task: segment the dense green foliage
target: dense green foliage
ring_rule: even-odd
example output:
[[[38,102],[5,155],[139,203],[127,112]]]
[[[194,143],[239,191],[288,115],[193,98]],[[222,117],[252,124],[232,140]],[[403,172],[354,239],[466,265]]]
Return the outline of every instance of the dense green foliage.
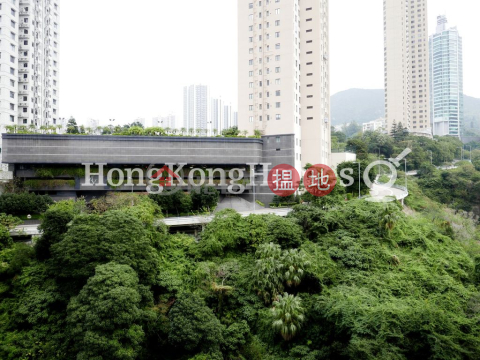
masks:
[[[52,199],[48,196],[36,195],[32,193],[24,193],[16,194],[10,193],[6,193],[0,196],[0,213],[4,213],[12,215],[40,214],[46,211],[49,205],[53,203]]]
[[[180,190],[171,191],[164,189],[163,194],[150,194],[149,197],[161,208],[164,215],[192,215],[192,212],[209,212],[215,209],[219,201],[219,191],[213,187],[209,186],[203,186],[196,189],[193,189],[191,193],[186,193]]]
[[[422,212],[406,214],[398,204],[377,204],[360,200],[346,201],[344,192],[332,193],[332,201],[317,200],[298,205],[286,219],[269,214],[244,217],[230,209],[216,213],[212,222],[205,224],[198,239],[182,234],[169,234],[158,219],[162,214],[158,204],[147,195],[111,194],[87,204],[83,201],[56,202],[44,213],[43,234],[33,249],[27,245],[7,243],[0,252],[0,359],[100,359],[225,360],[410,359],[477,359],[480,352],[480,248],[476,220],[454,212],[425,197],[419,185],[422,179],[411,183],[411,206]],[[5,215],[0,222],[4,227],[13,226],[18,221]],[[472,171],[469,167],[457,171]]]

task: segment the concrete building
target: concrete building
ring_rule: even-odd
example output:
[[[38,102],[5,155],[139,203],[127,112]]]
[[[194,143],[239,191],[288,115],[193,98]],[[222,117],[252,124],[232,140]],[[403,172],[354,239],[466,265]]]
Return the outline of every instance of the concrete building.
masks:
[[[152,126],[155,127],[160,127],[165,128],[176,129],[176,116],[172,114],[168,114],[170,115],[156,117],[152,119]]]
[[[364,133],[368,131],[379,131],[386,132],[386,128],[385,119],[381,118],[370,122],[364,123],[362,126],[363,129],[362,129]]]
[[[248,1],[238,0],[239,52],[239,73],[238,128],[252,136],[258,129],[263,135],[293,134],[295,138],[295,167],[300,170],[306,163],[329,163],[331,148],[330,125],[329,52],[329,29],[328,0],[280,0]]]
[[[256,182],[256,199],[268,204],[274,197],[268,186],[264,186],[265,174],[279,164],[293,164],[295,160],[295,135],[265,136],[261,138],[185,137],[66,135],[35,135],[3,134],[4,148],[4,158],[17,177],[29,180],[30,191],[51,196],[56,200],[85,196],[89,199],[95,196],[102,196],[108,191],[146,192],[146,186],[84,186],[86,178],[78,176],[86,163],[105,164],[106,173],[91,178],[91,184],[107,184],[106,177],[109,168],[127,168],[145,171],[151,163],[161,167],[166,164],[188,164],[185,168],[184,180],[189,179],[189,172],[195,168],[206,169],[223,168],[228,174],[232,168],[246,169],[244,179],[251,178],[250,170],[254,167]],[[40,168],[62,168],[65,172],[57,172],[61,175],[51,180],[39,177],[36,170]],[[248,181],[239,181],[237,185],[247,185],[246,191],[239,195],[253,202],[253,188]],[[217,171],[214,184],[225,195],[229,186],[235,184],[235,179],[222,185],[218,180],[219,173]],[[182,190],[191,190],[192,186],[184,186]],[[235,172],[228,177],[235,178],[239,175]],[[137,185],[138,175],[132,176]],[[71,175],[67,173],[74,168]]]
[[[229,105],[224,105],[223,112],[224,112],[223,121],[223,126],[225,130],[234,126],[234,122],[233,117],[232,108],[231,104],[227,104]]]
[[[233,115],[233,126],[238,127],[238,111],[235,111]]]
[[[59,42],[60,23],[59,10],[60,0],[43,1],[31,0],[20,0],[3,2],[0,8],[0,17],[2,21],[0,36],[0,67],[2,75],[0,82],[0,125],[1,131],[5,131],[5,126],[16,125],[34,126],[37,128],[43,125],[48,126],[57,125],[59,114]]]
[[[184,97],[183,106],[184,110],[183,121],[183,125],[188,131],[191,129],[200,129],[207,130],[210,119],[210,95],[208,86],[202,85],[192,85],[184,87]]]
[[[429,76],[428,16],[427,0],[408,1],[404,0],[384,0],[384,55],[385,77],[385,113],[388,133],[394,124],[401,124],[412,133],[419,135],[431,135],[430,117]]]
[[[433,131],[433,135],[444,136],[453,136],[460,137],[464,118],[463,77],[463,45],[462,40],[456,27],[449,28],[446,16],[438,16],[437,23],[436,33],[430,37],[430,62],[431,120]]]

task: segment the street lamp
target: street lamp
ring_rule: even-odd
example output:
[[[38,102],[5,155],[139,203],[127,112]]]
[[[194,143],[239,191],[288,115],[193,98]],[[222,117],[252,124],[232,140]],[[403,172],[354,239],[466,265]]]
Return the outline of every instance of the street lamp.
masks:
[[[354,164],[358,164],[358,172],[359,180],[358,178],[359,184],[359,195],[358,197],[360,200],[361,196],[361,163],[359,162],[354,162]]]

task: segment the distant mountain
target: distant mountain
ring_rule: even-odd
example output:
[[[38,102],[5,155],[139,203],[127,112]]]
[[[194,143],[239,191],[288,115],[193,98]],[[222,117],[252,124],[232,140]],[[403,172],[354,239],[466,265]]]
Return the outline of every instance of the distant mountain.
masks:
[[[464,97],[464,107],[465,129],[466,131],[473,130],[480,130],[480,99],[471,97],[466,95]]]
[[[334,94],[331,98],[331,117],[333,126],[340,125],[347,123],[354,122],[361,124],[383,117],[385,113],[384,106],[384,90],[357,89],[350,89]]]
[[[331,111],[332,125],[334,126],[352,122],[362,124],[385,116],[384,101],[384,90],[380,89],[350,89],[334,94],[331,98]],[[471,129],[480,130],[480,99],[464,95],[465,129],[467,130]]]

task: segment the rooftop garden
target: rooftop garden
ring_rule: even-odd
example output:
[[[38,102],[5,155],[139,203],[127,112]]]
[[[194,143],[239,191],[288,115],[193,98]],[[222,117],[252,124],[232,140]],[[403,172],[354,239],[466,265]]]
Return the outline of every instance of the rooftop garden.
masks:
[[[10,125],[5,127],[6,133],[11,134],[37,134],[53,135],[57,134],[80,135],[101,135],[124,136],[173,136],[182,137],[180,136],[193,137],[208,136],[212,137],[259,138],[263,135],[260,130],[255,130],[253,134],[250,134],[246,131],[241,131],[236,127],[225,129],[220,133],[216,128],[210,131],[206,129],[187,129],[183,127],[179,129],[167,127],[151,127],[145,128],[142,123],[136,122],[121,126],[119,125],[115,126],[111,125],[103,127],[99,126],[95,128],[77,125],[75,118],[71,118],[68,122],[65,129],[62,125],[42,126],[38,128],[33,124],[28,126],[24,125]]]

